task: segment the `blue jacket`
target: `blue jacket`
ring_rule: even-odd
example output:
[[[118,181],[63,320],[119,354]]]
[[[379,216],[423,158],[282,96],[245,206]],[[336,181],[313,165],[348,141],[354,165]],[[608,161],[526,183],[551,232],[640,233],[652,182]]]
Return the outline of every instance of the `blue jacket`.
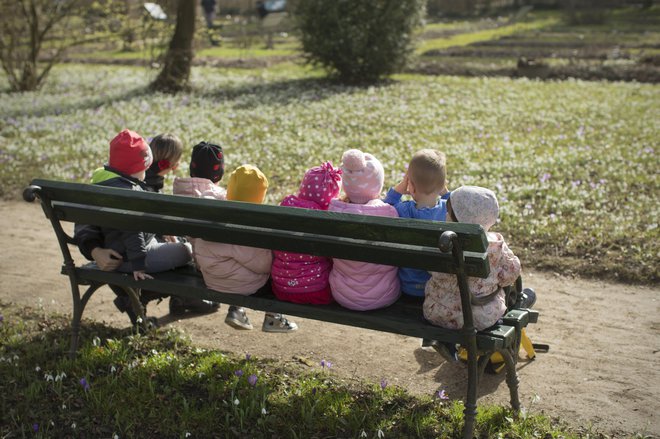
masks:
[[[405,201],[401,201],[402,195],[391,188],[383,201],[395,207],[398,213],[400,218],[408,218],[439,221],[445,221],[447,212],[446,205],[446,201],[449,197],[449,192],[438,199],[436,206],[430,208],[426,208],[417,209],[415,200]],[[424,297],[425,285],[431,276],[428,271],[402,267],[398,271],[402,292],[405,294],[418,297]]]

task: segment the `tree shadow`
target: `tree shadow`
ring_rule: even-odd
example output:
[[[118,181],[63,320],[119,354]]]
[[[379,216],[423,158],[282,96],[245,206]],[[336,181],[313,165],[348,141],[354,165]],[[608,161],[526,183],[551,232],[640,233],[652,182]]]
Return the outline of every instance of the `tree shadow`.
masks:
[[[367,85],[346,85],[339,83],[335,78],[323,77],[319,78],[302,78],[256,83],[247,83],[236,86],[229,85],[210,90],[202,90],[193,88],[190,92],[180,94],[184,96],[200,97],[232,103],[234,108],[240,110],[249,110],[259,107],[280,106],[289,104],[293,102],[304,103],[311,103],[325,100],[337,95],[349,95],[373,88],[387,87],[398,82],[394,80],[385,80],[375,84]],[[150,90],[148,85],[132,88],[116,95],[107,96],[102,94],[68,102],[66,100],[46,101],[41,107],[27,113],[23,108],[5,112],[2,116],[8,119],[28,115],[32,117],[41,117],[67,115],[77,111],[93,110],[115,103],[129,101],[156,93]]]
[[[99,109],[100,107],[119,102],[129,101],[136,98],[140,98],[151,93],[147,87],[136,87],[115,95],[108,96],[103,94],[87,97],[82,100],[76,100],[68,102],[64,100],[47,101],[39,108],[33,111],[26,112],[24,108],[6,112],[3,116],[8,119],[21,116],[38,117],[57,116],[70,114],[82,110],[86,110]]]
[[[331,78],[302,78],[252,84],[245,84],[235,87],[221,88],[202,94],[202,96],[227,102],[234,101],[234,108],[251,110],[257,107],[287,105],[293,102],[304,103],[312,103],[322,101],[338,95],[350,95],[361,92],[370,88],[379,88],[388,86],[397,82],[392,80],[385,81],[371,85],[344,85]]]

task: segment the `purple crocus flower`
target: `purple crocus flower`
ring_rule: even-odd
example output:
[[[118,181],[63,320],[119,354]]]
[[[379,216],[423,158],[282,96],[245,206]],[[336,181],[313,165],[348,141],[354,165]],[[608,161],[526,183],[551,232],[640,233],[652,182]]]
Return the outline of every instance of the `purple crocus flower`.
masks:
[[[251,358],[251,354],[247,353],[246,353],[245,357],[246,361],[249,361]]]
[[[39,425],[40,424],[36,423],[32,425],[32,428],[35,433],[39,431]]]
[[[382,379],[380,383],[381,389],[383,390],[387,387],[388,383],[386,379]]]
[[[85,391],[89,391],[90,390],[90,386],[85,377],[81,378],[79,382],[81,386],[82,386]]]
[[[437,397],[442,400],[448,400],[449,398],[446,393],[444,389],[442,389],[437,392]]]
[[[320,364],[322,368],[328,368],[328,369],[332,367],[332,363],[330,361],[326,361],[324,358],[323,360],[321,360]]]
[[[0,314],[0,322],[1,324],[4,320],[4,316]]]
[[[239,369],[240,370],[236,370],[234,373],[237,377],[241,377],[243,375],[243,371]]]
[[[257,382],[258,378],[257,375],[253,374],[251,374],[248,378],[247,380],[250,385],[255,386]]]

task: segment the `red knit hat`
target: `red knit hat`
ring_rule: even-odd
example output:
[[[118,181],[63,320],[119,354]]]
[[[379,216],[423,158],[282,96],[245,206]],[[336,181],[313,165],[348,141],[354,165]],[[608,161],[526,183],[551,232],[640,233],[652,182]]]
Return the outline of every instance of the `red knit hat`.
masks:
[[[130,175],[146,170],[152,164],[152,153],[150,148],[146,141],[138,134],[128,129],[123,129],[110,143],[110,148],[108,165],[112,168],[125,174]]]

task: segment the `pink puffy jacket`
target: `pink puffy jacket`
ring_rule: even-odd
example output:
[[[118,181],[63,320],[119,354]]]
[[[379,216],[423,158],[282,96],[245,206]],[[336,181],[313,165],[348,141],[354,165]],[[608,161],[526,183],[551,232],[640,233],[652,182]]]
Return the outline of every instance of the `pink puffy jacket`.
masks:
[[[274,255],[271,274],[273,292],[278,299],[296,303],[327,304],[333,301],[330,291],[329,278],[332,262],[330,258],[286,252],[274,251]],[[316,202],[299,198],[293,194],[285,198],[280,205],[283,206],[303,208],[315,210],[324,210]]]
[[[341,305],[352,310],[368,310],[381,308],[391,305],[400,297],[400,286],[396,267],[341,259],[333,259],[333,267],[330,274],[329,281],[333,297]],[[398,213],[394,207],[385,203],[378,199],[374,199],[365,204],[354,204],[332,199],[328,210],[336,212],[378,216],[398,217]]]
[[[221,200],[226,200],[226,190],[218,186],[208,179],[195,177],[183,178],[176,177],[173,183],[173,193],[176,195],[180,195],[198,198],[209,198]]]
[[[214,290],[245,295],[253,294],[268,281],[272,260],[272,252],[269,250],[208,241],[197,238],[191,240],[196,263],[202,274],[207,287]],[[184,195],[199,198],[226,199],[226,191],[207,179],[199,178],[175,178],[173,185],[173,191],[175,195]]]

